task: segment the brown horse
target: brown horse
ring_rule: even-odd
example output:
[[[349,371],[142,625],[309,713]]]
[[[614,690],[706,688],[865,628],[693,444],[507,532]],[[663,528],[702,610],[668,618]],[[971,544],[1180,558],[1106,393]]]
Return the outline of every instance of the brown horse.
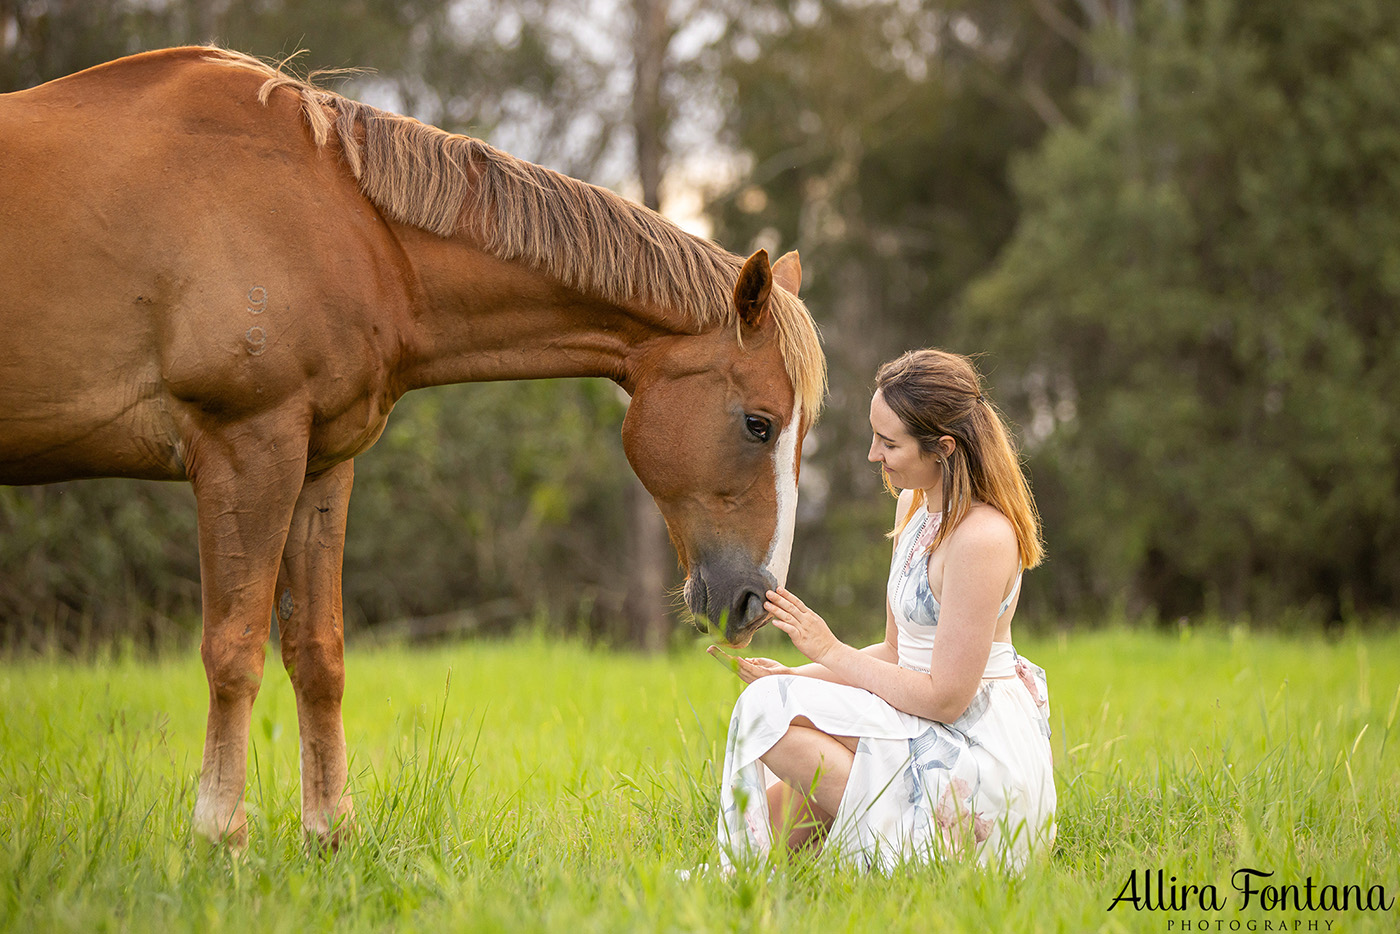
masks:
[[[332,843],[351,818],[343,727],[342,553],[354,458],[376,441],[396,400],[409,389],[456,382],[551,377],[607,377],[632,394],[622,433],[626,456],[661,509],[687,576],[685,599],[695,614],[724,622],[725,638],[741,645],[763,620],[762,592],[787,577],[801,441],[825,394],[825,364],[811,319],[797,297],[801,269],[793,253],[771,266],[763,250],[744,261],[611,193],[511,157],[486,145],[322,91],[244,55],[205,47],[140,54],[0,98],[0,389],[0,482],[23,485],[101,475],[190,481],[197,501],[203,608],[202,656],[210,685],[210,711],[193,826],[208,838],[245,842],[244,788],[249,725],[274,608],[280,622],[282,655],[296,692],[302,748],[303,822],[307,832]]]

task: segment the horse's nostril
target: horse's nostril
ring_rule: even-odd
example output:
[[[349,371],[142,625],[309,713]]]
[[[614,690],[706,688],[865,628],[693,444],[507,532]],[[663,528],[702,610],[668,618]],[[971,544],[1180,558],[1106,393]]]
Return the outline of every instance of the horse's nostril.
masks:
[[[745,591],[736,609],[736,616],[742,625],[747,625],[761,616],[763,612],[763,596],[752,591]]]

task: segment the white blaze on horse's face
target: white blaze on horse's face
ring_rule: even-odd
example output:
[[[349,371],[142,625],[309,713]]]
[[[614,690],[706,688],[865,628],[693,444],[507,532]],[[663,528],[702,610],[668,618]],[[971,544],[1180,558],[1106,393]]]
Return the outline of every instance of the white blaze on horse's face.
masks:
[[[774,536],[765,559],[764,568],[773,578],[775,587],[781,588],[786,584],[795,527],[798,490],[797,485],[798,469],[799,435],[802,415],[800,401],[795,400],[791,416],[779,436],[774,455],[777,512]]]

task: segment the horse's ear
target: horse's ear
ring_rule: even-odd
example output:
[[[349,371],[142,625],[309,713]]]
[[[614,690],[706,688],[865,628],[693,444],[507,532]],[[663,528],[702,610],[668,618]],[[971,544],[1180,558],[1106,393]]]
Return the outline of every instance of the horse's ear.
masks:
[[[802,271],[798,251],[790,251],[778,259],[772,266],[772,272],[775,283],[794,295],[798,295],[801,285]]]
[[[741,321],[747,328],[758,328],[770,294],[773,282],[773,272],[770,267],[767,250],[759,249],[746,261],[739,275],[734,294],[734,302]]]

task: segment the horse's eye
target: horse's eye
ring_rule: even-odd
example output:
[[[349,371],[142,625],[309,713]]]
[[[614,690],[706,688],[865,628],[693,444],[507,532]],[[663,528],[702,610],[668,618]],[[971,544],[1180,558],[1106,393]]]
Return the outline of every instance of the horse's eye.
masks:
[[[759,416],[747,415],[745,421],[747,430],[752,437],[761,442],[765,442],[769,439],[771,431],[771,424],[768,419]]]

